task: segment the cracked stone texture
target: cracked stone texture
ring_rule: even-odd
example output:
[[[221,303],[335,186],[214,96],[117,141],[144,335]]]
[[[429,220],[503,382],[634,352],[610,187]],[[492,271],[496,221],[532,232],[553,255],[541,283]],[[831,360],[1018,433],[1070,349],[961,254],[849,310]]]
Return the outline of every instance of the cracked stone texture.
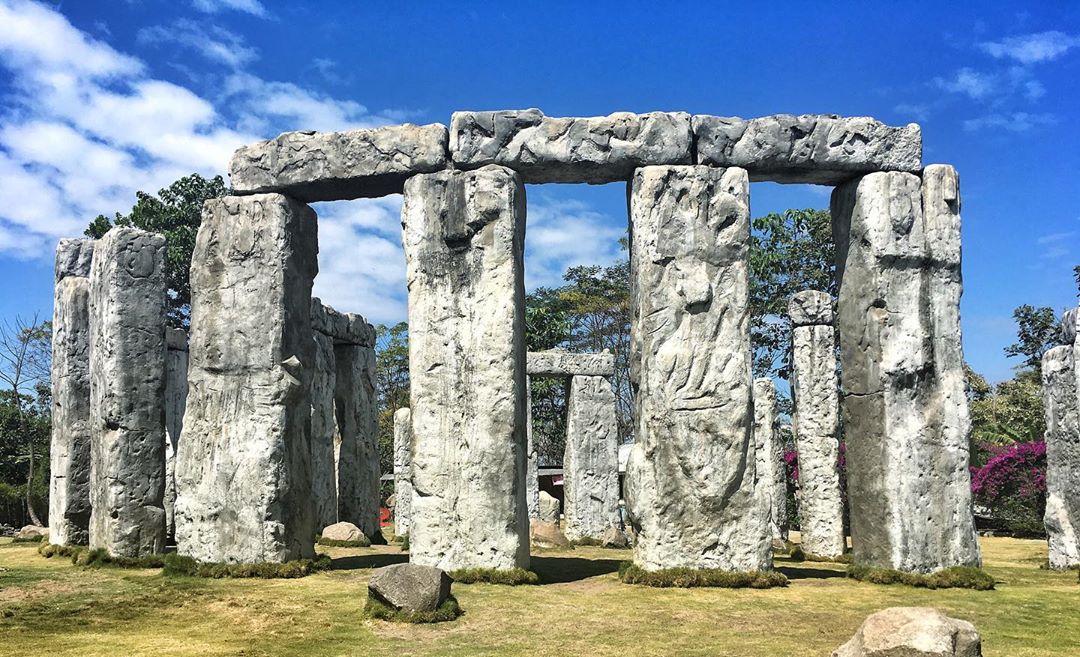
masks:
[[[131,557],[164,553],[166,539],[165,490],[165,303],[166,287],[164,271],[165,239],[161,235],[118,225],[96,242],[90,276],[90,395],[91,466],[90,483],[91,517],[88,542],[91,548],[103,548],[112,556]]]
[[[394,412],[394,442],[393,447],[394,461],[395,505],[394,509],[395,523],[395,535],[402,536],[409,534],[412,512],[413,488],[411,478],[411,462],[412,440],[411,412],[410,408],[401,408]]]
[[[959,196],[950,167],[927,167],[925,188],[916,175],[896,172],[870,174],[834,190],[832,208],[840,285],[838,321],[842,368],[842,410],[845,429],[850,521],[855,563],[913,572],[928,572],[957,565],[980,565],[980,556],[974,528],[970,487],[967,401],[964,392],[958,304],[961,291],[959,252]]]
[[[756,497],[767,509],[771,534],[773,540],[788,541],[787,488],[786,466],[783,459],[783,444],[776,409],[776,389],[771,378],[758,378],[753,381],[755,454],[757,482],[756,487]]]
[[[165,391],[165,443],[166,487],[164,499],[164,506],[166,513],[167,537],[175,537],[175,499],[176,495],[175,476],[175,456],[183,426],[183,416],[185,411],[187,394],[188,348],[186,331],[179,328],[167,328],[166,333],[166,355],[165,370],[166,374]]]
[[[756,464],[754,459],[751,358],[748,305],[749,188],[746,170],[690,166],[645,167],[635,172],[630,191],[632,316],[631,337],[631,375],[637,389],[636,440],[628,460],[625,493],[636,536],[634,562],[646,570],[680,567],[742,571],[768,570],[772,564],[767,514],[755,495]]]
[[[1080,309],[1072,308],[1063,313],[1059,326],[1058,344],[1065,345],[1071,345],[1076,342],[1077,330],[1077,321],[1080,316]]]
[[[540,514],[539,499],[538,451],[533,440],[531,378],[527,376],[525,397],[526,409],[525,415],[526,433],[526,454],[527,462],[525,474],[526,478],[525,485],[527,510],[530,519],[538,519]]]
[[[52,418],[50,457],[49,541],[59,545],[85,545],[89,542],[91,457],[89,348],[90,344],[89,273],[94,244],[93,240],[61,240],[56,252],[51,368]]]
[[[473,168],[490,164],[499,164],[518,171],[525,183],[588,183],[595,184],[629,180],[636,168],[647,165],[690,164],[692,138],[689,114],[677,112],[670,113],[658,112],[639,114],[620,112],[602,117],[545,117],[539,109],[497,111],[457,112],[452,115],[450,134],[450,149],[453,162],[461,168]]]
[[[335,401],[336,364],[333,338],[318,331],[312,331],[315,355],[310,395],[311,411],[311,478],[312,494],[315,507],[315,526],[321,528],[336,524],[338,517],[338,503],[335,444],[336,424]]]
[[[304,202],[373,198],[402,192],[405,181],[412,175],[443,170],[447,165],[447,128],[439,124],[423,125],[404,124],[376,128],[324,133],[309,131],[283,133],[276,138],[245,146],[235,151],[230,164],[231,185],[237,193],[279,192]]]
[[[752,181],[766,181],[836,185],[860,175],[877,171],[900,171],[918,173],[922,168],[922,144],[920,127],[914,123],[901,127],[887,126],[869,117],[841,117],[833,115],[790,115],[782,114],[746,120],[740,118],[696,115],[692,118],[697,163],[723,167],[730,166],[746,168]]]
[[[324,304],[317,298],[312,298],[311,320],[313,329],[333,338],[335,345],[352,345],[374,347],[376,339],[374,326],[368,323],[364,317],[356,314],[339,312],[332,307]]]
[[[574,353],[556,349],[536,352],[527,352],[527,371],[528,375],[569,377],[578,376],[612,376],[614,372],[614,355],[606,352],[598,353]]]
[[[603,376],[575,376],[571,379],[568,397],[566,423],[566,443],[563,462],[565,533],[570,540],[593,538],[599,540],[607,529],[618,524],[619,489],[618,474],[618,443],[615,395],[610,380]]]
[[[852,638],[833,653],[833,657],[982,657],[981,639],[975,627],[969,622],[948,617],[934,608],[894,607],[874,613],[866,619]]]
[[[178,553],[206,562],[278,562],[314,556],[315,525],[311,486],[310,439],[310,388],[315,358],[310,316],[312,282],[317,272],[317,225],[315,211],[280,194],[217,198],[205,203],[191,267],[192,306],[190,335],[189,386],[184,432],[177,454],[176,532]]]
[[[1045,439],[1046,443],[1047,469],[1046,479],[1047,495],[1044,522],[1048,537],[1050,567],[1057,569],[1066,569],[1080,565],[1080,478],[1076,477],[1080,469],[1080,408],[1078,404],[1074,346],[1064,345],[1048,350],[1042,358],[1042,377],[1046,427]]]
[[[801,547],[807,554],[833,559],[844,555],[846,545],[839,468],[839,397],[835,348],[835,331],[832,325],[832,299],[827,293],[809,290],[796,293],[789,304],[789,314],[796,325],[792,332],[792,364],[791,387],[795,410],[792,420],[799,466],[798,493]],[[805,323],[799,325],[796,319],[807,320],[812,315],[824,321],[816,325]]]
[[[373,542],[380,542],[382,534],[379,520],[381,471],[379,462],[375,389],[375,354],[371,347],[340,345],[334,347],[336,366],[335,401],[338,438],[338,518],[356,524]]]
[[[523,247],[525,223],[525,191],[519,176],[506,168],[493,166],[469,172],[451,171],[415,176],[406,183],[402,220],[409,297],[411,402],[413,431],[413,514],[410,532],[410,561],[451,570],[469,567],[508,569],[529,566],[529,526],[525,492],[526,448]]]

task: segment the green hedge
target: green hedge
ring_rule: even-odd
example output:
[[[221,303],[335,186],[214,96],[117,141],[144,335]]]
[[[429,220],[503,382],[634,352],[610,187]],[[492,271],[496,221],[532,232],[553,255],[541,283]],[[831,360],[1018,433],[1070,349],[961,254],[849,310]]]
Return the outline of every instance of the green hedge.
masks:
[[[520,568],[516,568],[508,570],[491,568],[467,568],[453,571],[449,573],[454,582],[463,584],[486,583],[515,586],[520,585],[532,585],[539,584],[539,576],[534,572]]]
[[[463,613],[456,599],[452,595],[434,611],[422,612],[406,612],[397,610],[369,594],[364,611],[367,617],[379,620],[419,624],[444,622],[453,621]]]
[[[984,591],[995,589],[995,579],[981,569],[973,567],[951,567],[928,574],[909,573],[885,568],[879,568],[852,564],[847,571],[848,578],[860,581],[883,585],[902,584],[914,587],[931,589],[962,588]]]
[[[622,562],[619,567],[619,577],[622,582],[662,588],[683,588],[706,587],[733,588],[749,588],[762,589],[787,586],[789,582],[787,577],[781,573],[772,571],[759,571],[741,572],[713,569],[672,568],[653,571],[647,571],[629,562]]]

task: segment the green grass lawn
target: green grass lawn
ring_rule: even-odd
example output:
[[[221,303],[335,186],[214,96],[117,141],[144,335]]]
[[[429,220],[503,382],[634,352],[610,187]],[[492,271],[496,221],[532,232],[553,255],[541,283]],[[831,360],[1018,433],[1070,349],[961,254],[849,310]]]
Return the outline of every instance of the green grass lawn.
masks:
[[[297,580],[217,580],[165,577],[157,571],[76,568],[67,559],[39,557],[34,545],[0,543],[0,644],[7,655],[133,656],[298,655],[339,656],[516,655],[569,657],[678,655],[752,657],[829,656],[871,612],[890,606],[932,606],[974,623],[982,634],[986,657],[1080,656],[1080,589],[1076,574],[1039,570],[1047,552],[1043,542],[988,537],[982,541],[986,570],[998,580],[997,591],[927,590],[859,583],[843,577],[843,565],[776,561],[791,580],[790,587],[766,590],[656,589],[620,584],[616,575],[619,561],[629,558],[630,552],[587,547],[535,554],[532,566],[543,582],[538,586],[455,585],[454,592],[466,614],[450,623],[417,627],[362,618],[370,569],[407,559],[395,545],[366,548],[319,548],[334,557],[334,569]]]

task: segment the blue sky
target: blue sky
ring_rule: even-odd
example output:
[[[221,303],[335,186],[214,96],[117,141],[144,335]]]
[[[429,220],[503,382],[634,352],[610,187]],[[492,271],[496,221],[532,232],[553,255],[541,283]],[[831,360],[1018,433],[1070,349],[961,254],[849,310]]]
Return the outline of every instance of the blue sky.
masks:
[[[685,3],[500,3],[366,2],[277,3],[266,0],[142,0],[54,3],[0,0],[0,281],[0,317],[51,313],[52,250],[59,236],[76,236],[95,214],[129,210],[136,189],[154,190],[189,172],[224,173],[229,155],[239,145],[292,129],[332,130],[401,122],[447,122],[453,110],[539,107],[551,116],[665,110],[749,117],[785,112],[869,115],[894,125],[917,120],[923,127],[926,163],[951,162],[962,174],[965,291],[963,313],[967,359],[994,380],[1009,377],[1011,363],[1001,353],[1015,334],[1010,311],[1023,302],[1063,309],[1077,302],[1071,269],[1080,262],[1080,131],[1071,128],[1080,118],[1080,2],[846,3]],[[404,260],[397,242],[399,197],[374,201],[320,205],[321,272],[316,291],[333,305],[383,323],[404,318]],[[566,265],[608,262],[619,255],[616,241],[626,228],[624,186],[530,186],[526,268],[529,285],[555,284]],[[827,207],[827,188],[754,184],[751,201],[754,215],[791,207]]]

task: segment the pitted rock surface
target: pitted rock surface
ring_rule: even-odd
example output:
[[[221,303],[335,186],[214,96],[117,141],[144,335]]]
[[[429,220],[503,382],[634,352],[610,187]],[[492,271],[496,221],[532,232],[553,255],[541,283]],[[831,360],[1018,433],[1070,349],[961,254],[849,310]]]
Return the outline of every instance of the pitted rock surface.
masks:
[[[1074,346],[1057,346],[1047,351],[1042,358],[1042,387],[1046,424],[1045,436],[1047,465],[1046,480],[1047,495],[1044,522],[1049,544],[1049,564],[1054,569],[1066,569],[1080,565],[1080,481],[1076,475],[1080,470],[1080,408],[1078,402]]]
[[[756,496],[767,510],[771,535],[774,540],[786,541],[788,536],[787,485],[786,467],[783,458],[783,442],[777,417],[775,384],[768,378],[760,378],[753,381],[754,409],[754,428],[757,487]]]
[[[338,521],[338,503],[335,436],[337,432],[335,409],[336,361],[332,338],[318,331],[312,331],[315,358],[313,368],[310,397],[311,409],[311,436],[310,440],[312,492],[315,508],[315,526],[328,526]]]
[[[576,353],[555,349],[527,353],[527,373],[532,376],[559,376],[563,377],[582,376],[612,376],[614,372],[614,355],[610,353]]]
[[[930,608],[894,607],[877,612],[866,619],[852,638],[833,653],[833,657],[981,657],[981,638],[973,625],[969,622],[947,617],[938,610]]]
[[[394,414],[394,442],[393,446],[394,464],[395,506],[394,510],[395,522],[395,535],[400,536],[408,535],[410,526],[412,513],[413,488],[411,479],[412,439],[411,412],[409,408],[400,408]]]
[[[382,538],[379,516],[381,471],[379,462],[375,389],[375,354],[371,347],[348,345],[334,346],[334,359],[336,364],[335,399],[338,451],[337,472],[338,494],[338,519],[356,524],[373,541],[380,542]]]
[[[400,612],[426,612],[435,611],[450,595],[453,580],[441,569],[429,566],[408,563],[390,565],[375,570],[369,582],[369,593]]]
[[[618,474],[618,438],[615,395],[610,380],[603,376],[574,376],[571,380],[566,420],[566,443],[563,463],[565,534],[571,540],[586,538],[599,539],[607,528],[618,524],[619,487]]]

